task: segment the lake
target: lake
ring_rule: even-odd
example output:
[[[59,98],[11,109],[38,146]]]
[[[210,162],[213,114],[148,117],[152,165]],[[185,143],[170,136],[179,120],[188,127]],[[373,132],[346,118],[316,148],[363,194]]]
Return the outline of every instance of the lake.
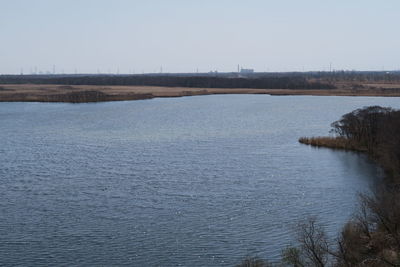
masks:
[[[380,178],[382,172],[363,156],[355,153],[314,148],[297,143],[298,137],[328,135],[331,123],[346,113],[363,106],[376,105],[400,108],[400,98],[242,95],[215,95],[190,97],[87,104],[45,103],[0,103],[0,265],[65,266],[85,265],[108,266],[128,265],[137,266],[233,266],[249,255],[278,260],[282,249],[295,242],[293,235],[296,223],[308,216],[317,215],[331,237],[336,237],[340,229],[356,210],[358,192],[368,192],[369,186]]]

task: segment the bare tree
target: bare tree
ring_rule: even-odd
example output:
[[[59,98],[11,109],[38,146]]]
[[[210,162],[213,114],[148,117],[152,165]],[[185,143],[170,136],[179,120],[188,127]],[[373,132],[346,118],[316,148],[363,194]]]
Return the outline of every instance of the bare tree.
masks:
[[[330,261],[331,257],[330,256],[328,239],[322,226],[317,223],[316,217],[309,217],[306,221],[299,224],[297,231],[297,240],[299,244],[299,247],[290,247],[284,250],[282,254],[284,263],[297,267],[309,266],[316,267],[323,267],[327,266]]]

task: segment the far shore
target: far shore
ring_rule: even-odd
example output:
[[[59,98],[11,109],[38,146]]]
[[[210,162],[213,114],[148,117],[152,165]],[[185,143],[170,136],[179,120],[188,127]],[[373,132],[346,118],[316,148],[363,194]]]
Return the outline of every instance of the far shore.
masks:
[[[137,86],[110,86],[88,85],[60,85],[38,84],[0,84],[0,102],[60,102],[79,103],[109,101],[137,100],[157,98],[158,97],[176,97],[202,95],[225,94],[257,94],[280,95],[302,95],[325,96],[373,96],[396,97],[400,97],[400,90],[385,90],[378,85],[368,87],[368,89],[351,89],[344,87],[337,89],[306,90],[304,89],[256,89],[234,88],[195,88],[173,87]]]

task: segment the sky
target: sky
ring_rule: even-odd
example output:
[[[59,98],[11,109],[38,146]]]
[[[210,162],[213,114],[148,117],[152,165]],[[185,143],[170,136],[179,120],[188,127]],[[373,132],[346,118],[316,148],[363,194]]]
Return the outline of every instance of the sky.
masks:
[[[64,73],[122,73],[181,72],[236,71],[238,65],[258,71],[303,71],[332,69],[357,70],[400,70],[400,37],[399,30],[400,0],[269,0],[62,0],[0,0],[0,74],[28,74],[34,71]]]

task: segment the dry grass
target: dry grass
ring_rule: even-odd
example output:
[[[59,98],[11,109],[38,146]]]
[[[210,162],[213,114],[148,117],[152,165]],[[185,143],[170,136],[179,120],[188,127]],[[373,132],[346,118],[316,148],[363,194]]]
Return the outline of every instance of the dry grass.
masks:
[[[71,93],[83,95],[88,95],[87,92],[98,92],[98,94],[105,94],[102,99],[92,98],[84,99],[90,101],[109,101],[146,99],[158,97],[174,97],[200,95],[225,94],[259,94],[282,95],[307,95],[330,96],[400,96],[400,90],[395,89],[391,90],[382,90],[377,87],[358,90],[353,90],[343,85],[337,85],[338,89],[320,90],[271,89],[257,89],[235,88],[194,88],[172,87],[140,86],[111,86],[89,85],[76,85],[72,86],[66,85],[36,84],[0,84],[0,102],[7,101],[28,101],[51,102],[71,102]],[[400,88],[400,83],[395,85]]]
[[[342,137],[310,137],[312,138],[305,137],[301,137],[299,140],[300,143],[309,145],[317,147],[324,147],[336,149],[359,151],[363,152],[366,150],[354,144],[354,143],[347,139]]]

